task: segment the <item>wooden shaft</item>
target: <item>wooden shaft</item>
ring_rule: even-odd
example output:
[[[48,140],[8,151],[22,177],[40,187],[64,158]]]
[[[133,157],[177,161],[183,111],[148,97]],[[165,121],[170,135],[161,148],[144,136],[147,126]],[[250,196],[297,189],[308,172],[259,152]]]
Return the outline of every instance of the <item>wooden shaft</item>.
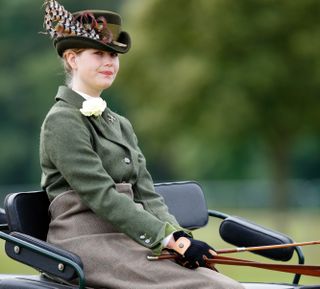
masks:
[[[320,266],[310,265],[293,265],[279,264],[263,263],[247,260],[235,258],[225,257],[218,255],[211,259],[207,259],[206,262],[211,269],[214,264],[230,265],[239,266],[247,266],[251,267],[264,269],[277,271],[291,273],[306,275],[313,276],[320,276]],[[174,259],[178,256],[174,254],[164,254],[159,256],[148,256],[148,260],[152,261],[153,260]]]
[[[262,250],[278,249],[285,248],[301,246],[314,245],[320,244],[320,240],[315,241],[301,242],[295,243],[291,243],[275,245],[258,246],[248,247],[241,247],[229,249],[221,249],[216,251],[217,254],[224,254],[242,252],[246,252]],[[147,256],[147,259],[150,260],[171,259],[174,259],[176,255],[172,254],[161,254],[163,255],[155,256]]]
[[[217,250],[216,253],[219,254],[224,254],[242,252],[248,252],[262,250],[277,249],[293,247],[301,246],[314,245],[320,244],[320,240],[316,241],[313,241],[296,243],[292,243],[276,245],[257,246],[249,247],[240,247],[233,249],[225,249]]]
[[[175,254],[161,254],[163,255],[156,256],[152,256],[148,255],[147,258],[147,260],[152,261],[160,260],[169,259],[173,259],[177,258],[177,255]]]
[[[216,258],[214,258],[206,260],[206,261],[208,265],[221,264],[225,265],[246,266],[264,269],[277,271],[291,273],[306,275],[313,276],[320,276],[320,266],[308,265],[295,265],[277,264],[263,263],[233,258],[224,258],[220,256],[216,256]]]
[[[278,249],[285,248],[301,246],[314,245],[320,244],[320,241],[310,241],[308,242],[292,243],[276,245],[257,246],[249,247],[241,247],[233,249],[223,249],[215,251],[218,254],[211,259],[207,259],[206,261],[209,267],[213,266],[215,264],[233,265],[240,266],[247,266],[264,269],[305,275],[314,276],[320,276],[320,266],[306,265],[291,265],[277,264],[263,263],[235,258],[225,257],[219,255],[224,254],[240,252],[246,252],[262,250]],[[165,254],[158,256],[147,256],[147,259],[151,261],[153,260],[172,259],[178,258],[176,254]]]
[[[241,247],[229,249],[221,249],[216,251],[217,255],[224,254],[242,252],[246,252],[262,250],[278,249],[292,247],[300,246],[315,245],[320,244],[320,240],[316,241],[312,241],[296,243],[292,243],[276,245],[257,246],[249,247]],[[151,261],[154,260],[168,259],[172,259],[176,258],[176,254],[161,254],[163,255],[155,256],[147,256],[147,259]]]

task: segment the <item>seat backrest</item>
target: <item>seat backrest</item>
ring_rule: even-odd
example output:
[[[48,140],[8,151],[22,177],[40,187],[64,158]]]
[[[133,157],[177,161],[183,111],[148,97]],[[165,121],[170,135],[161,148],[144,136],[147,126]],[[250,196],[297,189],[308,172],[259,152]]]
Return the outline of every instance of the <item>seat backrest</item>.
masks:
[[[4,204],[10,231],[17,231],[37,238],[42,240],[46,240],[50,218],[48,212],[49,202],[48,197],[45,191],[32,191],[30,192],[21,192],[9,194],[6,196]],[[174,215],[181,226],[190,229],[194,229],[202,227],[206,225],[208,221],[208,214],[206,204],[202,190],[198,183],[190,181],[184,182],[175,182],[155,184],[155,189],[164,199],[169,209],[169,212]]]
[[[200,228],[204,226],[208,223],[208,211],[206,202],[201,186],[197,182],[191,181],[186,181],[184,182],[179,182],[161,183],[155,184],[155,189],[159,194],[163,196],[165,202],[168,207],[170,213],[174,215],[181,226],[185,228],[191,229],[195,229]]]
[[[30,235],[37,238],[42,240],[46,240],[48,230],[49,220],[48,210],[49,204],[49,200],[47,195],[45,191],[32,191],[30,192],[21,192],[9,194],[6,197],[4,203],[9,229],[11,231],[15,231]]]

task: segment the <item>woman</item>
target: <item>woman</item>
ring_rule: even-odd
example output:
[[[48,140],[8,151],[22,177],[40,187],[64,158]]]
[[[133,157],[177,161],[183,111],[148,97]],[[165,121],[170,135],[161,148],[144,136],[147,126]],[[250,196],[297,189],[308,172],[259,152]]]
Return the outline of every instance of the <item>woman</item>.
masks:
[[[129,121],[110,110],[100,96],[102,91],[111,87],[119,69],[118,53],[127,53],[131,47],[129,34],[121,30],[121,19],[118,14],[108,11],[84,11],[71,14],[54,0],[46,1],[45,28],[54,40],[54,44],[64,64],[67,76],[67,86],[61,86],[56,96],[56,102],[48,113],[42,125],[40,144],[40,158],[42,170],[42,186],[47,192],[51,201],[50,209],[51,219],[48,235],[48,241],[80,255],[83,262],[87,285],[96,288],[157,289],[242,288],[240,284],[206,267],[205,257],[211,258],[215,253],[213,249],[205,243],[192,238],[190,233],[179,226],[174,216],[170,215],[161,197],[155,193],[151,177],[146,168],[145,160],[138,146],[136,137]],[[173,250],[180,256],[178,264],[168,260],[149,262],[145,256],[152,254],[159,254],[166,249]]]

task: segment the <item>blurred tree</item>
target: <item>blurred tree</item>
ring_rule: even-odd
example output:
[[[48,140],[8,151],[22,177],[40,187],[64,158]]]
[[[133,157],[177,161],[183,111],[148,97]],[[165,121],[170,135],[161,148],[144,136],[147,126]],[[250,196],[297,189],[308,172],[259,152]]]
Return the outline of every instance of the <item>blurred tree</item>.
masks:
[[[152,170],[156,178],[233,178],[265,176],[269,171],[275,171],[280,184],[288,176],[290,158],[295,157],[295,177],[318,176],[319,159],[307,160],[305,149],[314,154],[319,153],[319,138],[315,136],[319,130],[317,89],[319,85],[319,23],[317,19],[320,3],[316,0],[260,0],[191,0],[187,1],[149,0],[93,0],[89,1],[59,0],[70,11],[89,8],[120,10],[123,3],[124,28],[129,31],[133,39],[133,48],[129,55],[121,56],[122,69],[114,87],[107,95],[118,95],[117,88],[122,87],[126,98],[108,97],[108,103],[117,111],[130,113],[149,160],[154,160]],[[46,35],[41,35],[43,18],[42,1],[12,0],[2,0],[1,4],[0,103],[2,109],[0,131],[2,138],[0,144],[0,184],[16,184],[39,183],[40,173],[38,155],[39,129],[47,110],[53,102],[57,86],[63,82],[62,70],[51,42]],[[310,135],[308,143],[302,141],[295,143],[302,134]],[[269,161],[278,170],[270,170],[265,164]]]
[[[286,180],[290,175],[291,150],[296,140],[305,133],[318,134],[320,129],[319,99],[318,92],[320,85],[320,24],[318,17],[320,10],[320,1],[316,0],[245,0],[241,1],[229,0],[155,0],[147,1],[126,2],[126,13],[132,16],[129,20],[134,41],[131,55],[124,61],[121,80],[125,95],[129,96],[125,101],[138,132],[145,141],[147,154],[154,152],[161,168],[184,178],[201,178],[228,177],[228,157],[236,160],[234,176],[247,176],[248,163],[254,163],[257,153],[266,153],[265,162],[269,164],[267,168],[259,166],[252,167],[267,171],[275,183],[274,195],[277,208],[284,208],[287,196]]]

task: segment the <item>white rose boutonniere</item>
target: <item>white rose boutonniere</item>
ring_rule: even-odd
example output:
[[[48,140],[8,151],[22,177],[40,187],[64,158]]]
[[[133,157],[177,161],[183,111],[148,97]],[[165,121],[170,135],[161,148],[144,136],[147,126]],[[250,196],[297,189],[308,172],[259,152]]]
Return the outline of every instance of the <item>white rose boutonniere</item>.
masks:
[[[107,105],[105,101],[101,98],[93,98],[83,102],[82,107],[80,110],[81,113],[86,116],[100,116],[106,108]]]

